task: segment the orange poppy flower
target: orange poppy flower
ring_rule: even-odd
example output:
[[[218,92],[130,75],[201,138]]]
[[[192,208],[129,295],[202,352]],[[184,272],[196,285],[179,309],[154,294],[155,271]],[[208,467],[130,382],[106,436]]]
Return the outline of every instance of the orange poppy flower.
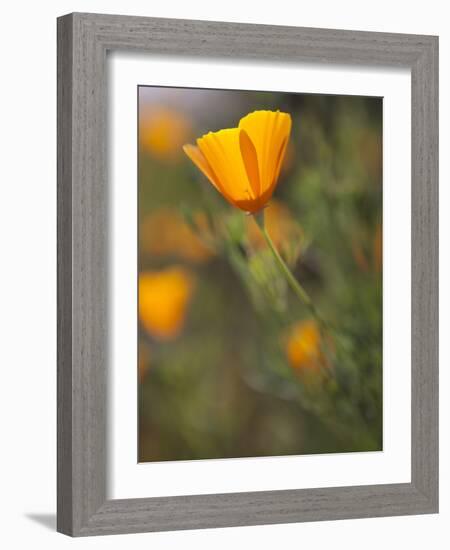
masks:
[[[274,192],[279,176],[291,130],[291,117],[287,113],[267,111],[255,111],[242,118],[237,128],[226,129],[206,134],[197,140],[197,146],[187,144],[183,148],[186,154],[230,204],[249,213],[255,213],[264,208]]]
[[[201,263],[207,261],[213,255],[213,251],[204,244],[200,238],[190,226],[185,222],[183,218],[175,209],[165,208],[160,208],[147,216],[142,222],[140,228],[140,241],[142,250],[147,254],[159,256],[175,256],[196,263]],[[207,221],[205,215],[200,212],[195,212],[193,216],[193,220],[200,234],[209,236],[209,230]]]
[[[141,273],[139,277],[139,316],[143,326],[152,337],[162,340],[170,340],[178,335],[184,324],[188,305],[194,289],[194,277],[190,271],[182,267],[175,266],[159,271],[149,271]]]
[[[175,110],[160,106],[144,107],[140,110],[139,123],[139,138],[140,148],[146,151],[156,158],[162,161],[173,161],[179,156],[181,147],[191,134],[191,126],[187,117],[183,114]]]
[[[286,345],[286,352],[290,365],[295,369],[301,370],[308,369],[317,369],[323,361],[323,354],[321,348],[321,336],[319,328],[316,322],[311,320],[301,321],[295,324],[290,330]]]

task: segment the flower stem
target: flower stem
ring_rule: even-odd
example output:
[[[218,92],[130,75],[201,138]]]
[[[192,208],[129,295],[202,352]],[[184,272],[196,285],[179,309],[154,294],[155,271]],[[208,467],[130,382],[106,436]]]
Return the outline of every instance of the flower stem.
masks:
[[[255,220],[263,235],[281,271],[285,277],[290,287],[299,299],[309,310],[322,327],[327,327],[327,323],[320,315],[307,292],[297,280],[281,256],[271,238],[266,227],[265,222],[264,209],[254,215]]]

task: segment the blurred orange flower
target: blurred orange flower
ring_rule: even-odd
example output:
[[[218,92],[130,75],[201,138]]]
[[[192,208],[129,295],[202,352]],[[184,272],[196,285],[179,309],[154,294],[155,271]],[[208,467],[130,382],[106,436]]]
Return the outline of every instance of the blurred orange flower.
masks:
[[[164,340],[170,340],[178,335],[184,324],[188,305],[191,299],[195,284],[193,274],[188,270],[180,266],[174,266],[160,271],[147,271],[140,274],[139,279],[139,316],[143,326],[153,338]]]
[[[265,211],[265,222],[266,228],[275,246],[283,256],[287,257],[288,261],[295,261],[300,253],[300,249],[304,239],[304,235],[301,227],[295,220],[291,212],[287,206],[278,200],[272,199]],[[253,249],[258,250],[267,247],[267,243],[252,215],[246,219],[247,227],[247,232],[249,243]]]
[[[286,352],[290,365],[295,369],[302,370],[317,369],[324,361],[323,354],[321,348],[321,335],[320,330],[317,324],[314,320],[310,319],[309,320],[301,321],[293,325],[289,332],[286,344]]]
[[[160,160],[165,161],[172,161],[178,157],[182,146],[191,135],[191,124],[187,117],[183,114],[175,110],[164,107],[144,107],[140,110],[139,119],[139,141],[140,149],[148,152]]]
[[[238,127],[207,133],[197,140],[197,146],[187,144],[183,148],[186,154],[230,204],[250,213],[255,213],[262,209],[271,198],[277,183],[291,131],[291,117],[287,113],[267,111],[255,111],[242,118]]]
[[[209,229],[206,217],[201,211],[193,214],[193,222],[198,230],[198,234],[188,225],[178,211],[170,208],[160,208],[147,216],[140,225],[140,241],[142,250],[147,254],[159,256],[168,255],[173,256],[197,263],[201,263],[206,261],[213,255],[213,251],[204,244],[199,235],[204,235],[209,238]]]
[[[379,222],[375,229],[372,242],[372,248],[368,250],[364,249],[360,241],[355,237],[352,243],[352,251],[355,262],[360,270],[364,272],[368,272],[372,269],[376,272],[380,272],[382,268],[382,259],[383,254],[382,247],[382,226]]]

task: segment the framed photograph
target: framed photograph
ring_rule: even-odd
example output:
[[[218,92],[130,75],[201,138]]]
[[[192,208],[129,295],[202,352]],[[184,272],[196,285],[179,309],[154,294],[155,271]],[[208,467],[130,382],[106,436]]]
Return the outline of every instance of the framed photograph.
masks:
[[[433,513],[438,509],[438,37],[72,13],[58,19],[58,531],[77,536]]]

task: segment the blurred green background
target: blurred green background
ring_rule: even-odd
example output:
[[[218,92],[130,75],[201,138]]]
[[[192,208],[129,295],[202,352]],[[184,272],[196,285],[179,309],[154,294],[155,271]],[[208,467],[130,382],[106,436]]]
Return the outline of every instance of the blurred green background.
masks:
[[[382,450],[382,99],[370,97],[139,87],[139,462]],[[229,205],[183,153],[182,146],[209,131],[236,126],[242,116],[259,109],[280,110],[292,114],[292,134],[278,185],[266,213],[269,231],[276,246],[332,327],[326,335],[319,330],[303,305],[291,294],[251,217]]]

